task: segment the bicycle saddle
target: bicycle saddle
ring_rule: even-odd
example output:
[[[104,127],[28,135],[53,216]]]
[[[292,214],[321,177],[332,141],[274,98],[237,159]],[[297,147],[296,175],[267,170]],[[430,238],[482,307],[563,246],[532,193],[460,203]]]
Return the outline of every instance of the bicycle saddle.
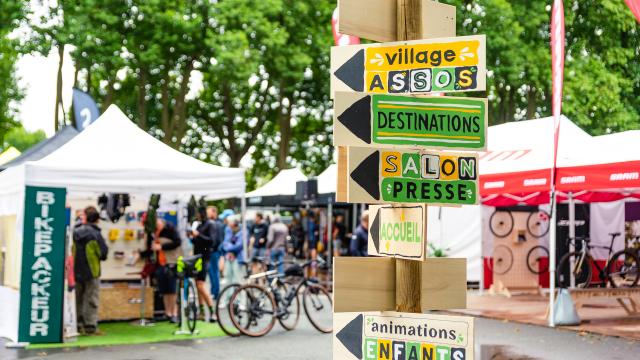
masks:
[[[615,237],[620,236],[621,234],[621,232],[615,232],[613,233],[609,233],[610,236]]]

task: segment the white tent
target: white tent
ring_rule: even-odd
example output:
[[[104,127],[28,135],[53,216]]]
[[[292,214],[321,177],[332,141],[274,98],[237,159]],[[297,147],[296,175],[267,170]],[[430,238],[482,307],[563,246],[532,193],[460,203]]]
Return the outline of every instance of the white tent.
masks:
[[[15,216],[15,235],[5,241],[8,256],[5,268],[12,274],[5,287],[0,287],[0,335],[16,340],[18,293],[15,289],[19,286],[22,245],[22,230],[25,186],[45,186],[67,188],[67,200],[91,197],[104,193],[115,192],[129,193],[134,196],[146,197],[154,193],[161,193],[163,200],[187,200],[191,195],[204,196],[210,199],[220,199],[243,196],[245,192],[244,169],[226,168],[205,163],[179,152],[164,144],[136,126],[113,104],[90,126],[58,149],[40,160],[12,167],[0,173],[0,216]]]
[[[331,164],[321,173],[317,176],[318,186],[318,194],[335,194],[337,187],[337,164]]]
[[[246,194],[247,199],[274,196],[292,196],[296,194],[296,183],[299,181],[306,181],[307,177],[297,168],[294,168],[281,171],[263,186],[253,191]],[[250,204],[251,200],[249,200]]]

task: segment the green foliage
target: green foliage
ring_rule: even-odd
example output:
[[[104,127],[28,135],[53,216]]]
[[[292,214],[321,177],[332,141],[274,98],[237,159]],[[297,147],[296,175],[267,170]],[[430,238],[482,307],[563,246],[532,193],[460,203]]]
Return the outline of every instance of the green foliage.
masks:
[[[6,135],[4,139],[4,149],[5,149],[11,146],[15,147],[19,151],[23,152],[34,145],[40,142],[46,138],[46,133],[42,130],[37,130],[32,132],[25,129],[19,125],[10,130]]]
[[[15,106],[16,102],[22,99],[23,95],[17,84],[17,79],[15,73],[15,66],[18,56],[18,52],[16,48],[16,41],[9,38],[8,36],[12,31],[18,27],[25,14],[22,1],[18,0],[4,0],[0,2],[0,110],[0,145],[2,144],[7,132],[18,125],[16,118],[16,111]]]

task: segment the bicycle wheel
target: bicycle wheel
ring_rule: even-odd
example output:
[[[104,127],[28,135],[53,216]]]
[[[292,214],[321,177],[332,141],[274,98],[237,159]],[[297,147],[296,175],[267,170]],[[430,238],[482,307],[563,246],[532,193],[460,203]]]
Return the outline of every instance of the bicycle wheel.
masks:
[[[329,333],[333,331],[332,320],[332,299],[328,291],[322,286],[314,284],[309,284],[303,293],[303,305],[307,317],[313,326],[319,331],[325,333]]]
[[[533,237],[538,238],[545,236],[548,232],[550,228],[550,214],[543,210],[538,210],[538,211],[530,213],[527,219],[527,230]]]
[[[282,327],[289,331],[295,329],[298,323],[300,315],[300,303],[298,294],[290,294],[290,292],[295,291],[295,286],[288,282],[281,282],[275,291],[278,291],[280,300],[278,302],[279,310],[277,313],[278,320]],[[285,301],[288,296],[293,296],[290,303],[285,308]]]
[[[230,301],[233,307],[231,314],[231,319],[235,327],[242,333],[248,336],[255,337],[259,337],[265,335],[273,328],[275,321],[276,304],[274,298],[266,289],[261,286],[252,284],[248,284],[242,286],[236,290],[232,296]]]
[[[218,323],[223,332],[229,336],[234,337],[241,335],[239,331],[234,325],[231,318],[231,312],[235,307],[230,306],[230,299],[234,292],[239,288],[240,288],[240,284],[234,283],[235,284],[230,284],[225,287],[220,292],[216,304],[216,314],[218,321]]]
[[[496,209],[491,216],[489,220],[489,224],[490,230],[495,237],[503,238],[507,236],[512,232],[514,225],[514,220],[513,216],[510,211]]]
[[[527,255],[527,266],[530,271],[534,274],[542,274],[548,271],[548,260],[544,265],[541,261],[542,258],[549,258],[549,252],[546,247],[541,245],[537,245],[530,249]]]
[[[193,280],[186,280],[188,281],[186,289],[185,288],[186,293],[184,296],[186,300],[185,317],[186,315],[187,326],[191,333],[195,331],[197,320],[197,310],[198,312],[197,295]]]
[[[567,288],[570,287],[570,276],[566,276],[565,274],[573,273],[575,287],[580,288],[585,288],[589,286],[592,278],[592,261],[593,261],[589,255],[583,256],[581,252],[571,252],[573,253],[568,253],[563,256],[558,263],[557,272],[557,282],[559,287]],[[574,267],[570,267],[572,263]]]
[[[510,248],[505,245],[499,245],[494,248],[492,256],[492,262],[489,262],[492,272],[496,274],[504,274],[510,270],[513,264],[513,253]]]
[[[607,270],[607,274],[612,287],[619,288],[635,287],[637,285],[639,278],[639,265],[638,257],[630,251],[622,250],[615,253],[610,259]]]

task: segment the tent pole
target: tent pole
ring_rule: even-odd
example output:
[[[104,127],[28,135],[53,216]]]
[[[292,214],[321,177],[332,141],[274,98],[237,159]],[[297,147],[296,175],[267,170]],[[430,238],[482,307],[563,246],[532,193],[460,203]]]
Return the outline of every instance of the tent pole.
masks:
[[[245,259],[248,259],[249,254],[248,249],[248,242],[246,223],[246,197],[244,193],[243,192],[241,199],[241,216],[242,236],[243,246],[245,254]]]
[[[550,248],[549,271],[550,277],[549,300],[549,317],[548,322],[550,327],[555,327],[555,311],[554,307],[555,299],[556,277],[556,224],[557,216],[556,207],[557,209],[555,187],[552,182],[551,195],[551,208],[550,237]]]
[[[357,212],[357,204],[354,203],[353,205],[352,212],[352,233],[355,232],[358,222],[357,217],[358,219]]]
[[[569,202],[568,206],[569,224],[569,238],[574,240],[576,235],[575,232],[575,200],[572,192],[569,192],[568,195]],[[575,287],[575,278],[573,272],[574,271],[570,271],[570,287],[573,288]],[[575,245],[572,241],[569,244],[569,252],[575,252]],[[574,258],[570,258],[570,269],[573,269],[574,263]]]

